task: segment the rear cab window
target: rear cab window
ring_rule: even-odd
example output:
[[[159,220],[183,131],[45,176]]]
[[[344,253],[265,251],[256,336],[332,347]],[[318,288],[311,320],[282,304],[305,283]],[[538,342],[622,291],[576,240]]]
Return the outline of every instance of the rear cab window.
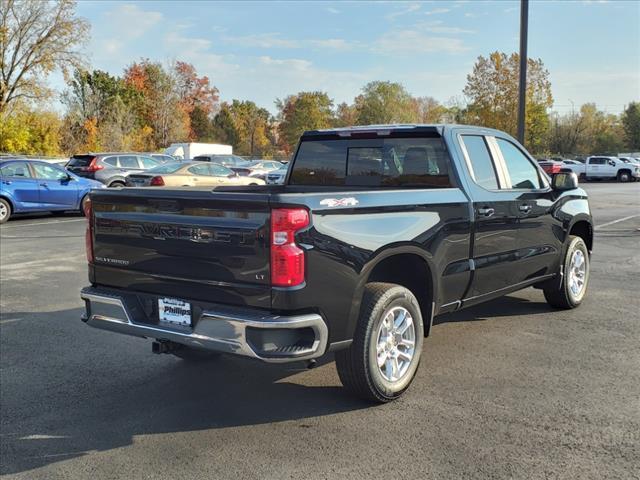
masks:
[[[484,136],[478,135],[461,135],[463,145],[466,150],[467,156],[470,163],[470,168],[472,176],[475,182],[482,187],[489,190],[499,189],[497,173],[487,144]]]
[[[293,185],[313,185],[369,187],[401,187],[444,188],[452,186],[449,156],[442,138],[436,134],[432,136],[406,136],[342,139],[303,139],[298,150],[293,166],[289,183]]]

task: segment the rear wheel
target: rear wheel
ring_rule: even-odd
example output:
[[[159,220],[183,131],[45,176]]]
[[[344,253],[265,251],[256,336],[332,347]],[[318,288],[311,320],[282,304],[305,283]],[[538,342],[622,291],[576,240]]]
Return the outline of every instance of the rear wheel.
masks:
[[[569,244],[565,255],[563,274],[562,278],[548,287],[543,289],[545,298],[550,305],[557,308],[566,309],[571,309],[580,305],[585,297],[589,279],[589,254],[585,243],[582,238],[575,236],[570,236]]]
[[[187,347],[186,345],[171,351],[173,355],[182,359],[183,360],[191,362],[203,362],[207,361],[212,360],[220,356],[220,354],[216,352],[213,352],[201,349]]]
[[[123,187],[125,186],[125,183],[121,181],[114,181],[109,184],[108,187],[112,188]]]
[[[2,224],[8,221],[11,215],[12,211],[11,206],[7,200],[0,198],[0,224]]]
[[[417,300],[409,290],[399,285],[386,283],[368,283],[366,287],[353,342],[348,349],[336,352],[336,365],[339,376],[344,386],[354,394],[367,400],[383,403],[396,399],[410,386],[419,365],[424,335],[422,318]]]

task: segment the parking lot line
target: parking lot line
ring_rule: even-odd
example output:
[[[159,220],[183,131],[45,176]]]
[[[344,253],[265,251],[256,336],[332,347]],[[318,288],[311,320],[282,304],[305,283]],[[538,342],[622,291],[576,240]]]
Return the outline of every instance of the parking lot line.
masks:
[[[11,225],[5,226],[4,225],[3,230],[8,229],[33,226],[39,225],[56,224],[74,222],[83,221],[87,221],[83,218],[79,218],[77,219],[61,220],[57,221],[39,222],[25,224],[17,225]]]
[[[595,226],[594,230],[598,230],[605,227],[621,222],[640,216],[640,214],[636,214],[615,220],[596,226]]]

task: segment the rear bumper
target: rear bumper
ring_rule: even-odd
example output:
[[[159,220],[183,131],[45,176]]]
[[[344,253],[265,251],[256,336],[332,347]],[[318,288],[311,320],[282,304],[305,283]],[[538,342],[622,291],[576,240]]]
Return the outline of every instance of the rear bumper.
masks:
[[[88,287],[81,290],[81,298],[85,301],[86,312],[81,319],[91,326],[101,329],[124,334],[164,341],[170,341],[191,347],[249,357],[272,363],[282,363],[317,358],[326,352],[328,337],[328,328],[319,314],[305,314],[288,316],[274,315],[255,310],[209,304],[206,308],[198,309],[198,318],[193,318],[193,328],[167,326],[156,323],[150,323],[139,305],[135,305],[129,296],[111,290]]]

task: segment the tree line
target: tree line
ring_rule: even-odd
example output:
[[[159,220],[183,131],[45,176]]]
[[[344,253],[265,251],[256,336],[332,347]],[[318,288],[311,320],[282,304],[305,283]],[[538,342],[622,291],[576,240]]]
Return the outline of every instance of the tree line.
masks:
[[[413,96],[398,82],[376,81],[368,82],[351,102],[338,103],[325,91],[303,91],[275,100],[275,115],[249,100],[221,101],[219,91],[207,76],[200,76],[195,66],[179,60],[168,64],[145,59],[128,64],[119,76],[87,67],[77,50],[89,29],[86,21],[76,18],[74,1],[3,0],[0,21],[0,151],[29,154],[54,155],[91,151],[156,151],[173,142],[194,141],[232,144],[236,154],[265,157],[285,157],[291,154],[301,134],[306,130],[355,125],[399,123],[452,123],[480,125],[503,130],[515,136],[517,115],[519,59],[516,53],[495,52],[478,58],[467,79],[461,98],[443,103],[430,96]],[[528,59],[525,146],[535,155],[609,153],[640,150],[640,102],[630,102],[621,115],[607,114],[590,102],[565,115],[554,114],[549,73],[540,59]],[[67,86],[60,98],[63,111],[49,110],[42,106],[54,96],[43,80],[57,65],[65,72]]]

